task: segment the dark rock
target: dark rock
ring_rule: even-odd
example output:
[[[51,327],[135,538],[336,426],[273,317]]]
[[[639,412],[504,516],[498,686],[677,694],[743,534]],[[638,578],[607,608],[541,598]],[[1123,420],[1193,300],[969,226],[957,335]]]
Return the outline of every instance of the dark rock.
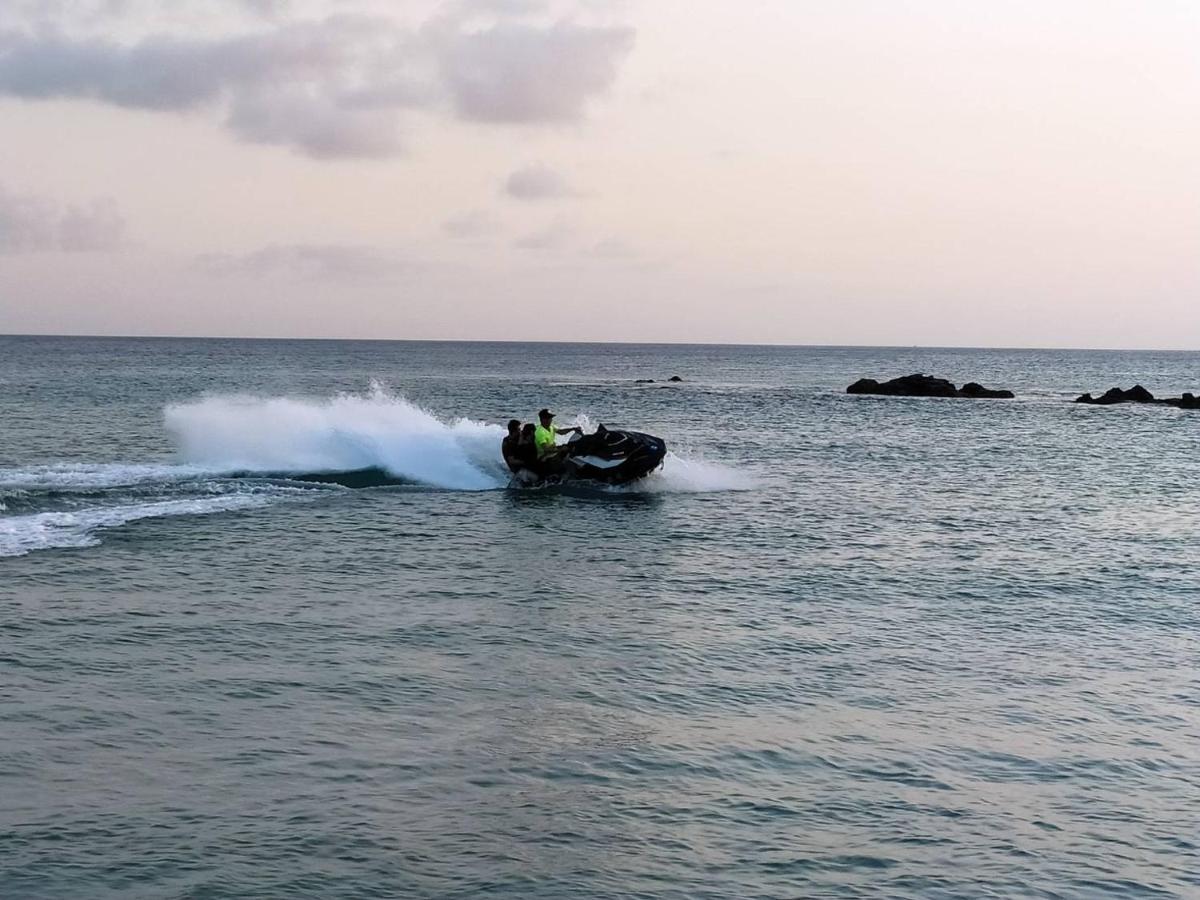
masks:
[[[862,378],[848,387],[846,392],[849,394],[876,394],[881,393],[879,382],[874,379],[866,378]]]
[[[1182,409],[1200,409],[1200,399],[1189,392],[1184,392],[1180,398],[1170,398],[1162,400],[1162,403]]]
[[[639,384],[648,384],[655,383],[654,379],[643,378],[641,379],[636,379],[634,383]]]
[[[949,381],[918,373],[893,379],[882,383],[870,378],[861,379],[846,389],[848,394],[873,394],[891,396],[946,397],[953,397],[958,395],[956,387]]]
[[[969,382],[962,387],[959,392],[959,396],[970,398],[985,398],[1008,399],[1014,398],[1013,392],[1002,389],[989,389],[975,382]]]
[[[684,380],[680,376],[676,375],[672,375],[668,380],[670,382],[681,382]]]
[[[1184,392],[1181,397],[1156,399],[1150,392],[1140,385],[1136,385],[1128,390],[1124,390],[1115,387],[1110,389],[1098,398],[1094,397],[1088,392],[1075,399],[1076,403],[1099,405],[1110,405],[1122,403],[1134,403],[1172,406],[1183,409],[1200,409],[1200,399],[1189,392]]]
[[[960,392],[953,383],[946,380],[922,374],[915,374],[890,380],[882,383],[870,378],[861,379],[847,388],[848,394],[869,394],[891,396],[940,397],[988,398],[1010,398],[1014,396],[1011,391],[990,389],[973,382],[965,386]]]
[[[1116,387],[1111,388],[1098,398],[1093,397],[1090,393],[1086,393],[1077,398],[1074,402],[1079,403],[1098,405],[1110,405],[1127,402],[1148,404],[1157,402],[1152,394],[1141,385],[1136,385],[1126,391]]]

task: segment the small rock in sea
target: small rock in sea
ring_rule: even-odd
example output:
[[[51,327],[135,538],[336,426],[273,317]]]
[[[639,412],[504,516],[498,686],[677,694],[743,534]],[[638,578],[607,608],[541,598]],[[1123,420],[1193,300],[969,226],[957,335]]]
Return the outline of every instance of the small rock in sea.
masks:
[[[1141,385],[1136,385],[1126,391],[1116,387],[1111,388],[1098,398],[1094,397],[1088,392],[1075,399],[1076,403],[1099,405],[1110,405],[1127,402],[1138,403],[1153,403],[1157,402],[1152,394]]]
[[[1115,387],[1110,389],[1098,398],[1086,393],[1077,398],[1074,402],[1078,403],[1096,405],[1112,405],[1122,403],[1133,403],[1163,405],[1167,405],[1183,409],[1200,409],[1200,398],[1187,391],[1177,398],[1167,398],[1157,399],[1150,392],[1140,385],[1136,385],[1126,391]]]
[[[947,380],[918,373],[893,379],[882,383],[870,378],[862,378],[847,388],[848,394],[869,394],[891,396],[986,398],[1014,398],[1012,392],[1005,390],[988,389],[975,382],[968,383],[960,392],[953,383]]]
[[[959,392],[959,396],[970,398],[980,398],[1011,399],[1015,398],[1013,392],[1003,389],[989,389],[975,382],[969,382],[962,387]]]
[[[681,382],[684,380],[680,376],[676,375],[672,375],[668,380],[670,382]]]
[[[655,379],[644,378],[636,379],[634,383],[639,384],[646,384],[655,383]]]

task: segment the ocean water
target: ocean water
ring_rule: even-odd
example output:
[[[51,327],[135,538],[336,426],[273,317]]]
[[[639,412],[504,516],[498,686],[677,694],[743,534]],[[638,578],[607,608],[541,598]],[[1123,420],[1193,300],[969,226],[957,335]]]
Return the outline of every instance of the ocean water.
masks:
[[[0,338],[0,898],[747,898],[1200,897],[1200,413],[1164,408],[1074,406],[1071,396],[1139,382],[1161,395],[1200,390],[1200,353]],[[665,437],[673,455],[637,489],[508,491],[498,452],[501,422],[549,404],[568,423],[636,427]],[[1014,402],[847,397],[847,383],[919,371],[1016,390]],[[295,472],[383,470],[398,484],[364,489],[294,481]]]

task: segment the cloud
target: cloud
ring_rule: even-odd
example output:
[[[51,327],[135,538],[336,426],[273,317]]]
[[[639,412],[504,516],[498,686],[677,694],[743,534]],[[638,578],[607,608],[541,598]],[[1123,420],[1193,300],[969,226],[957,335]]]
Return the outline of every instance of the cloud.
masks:
[[[624,241],[618,238],[607,238],[599,241],[591,248],[590,254],[596,258],[613,260],[622,259],[633,259],[636,255],[635,250]]]
[[[490,214],[484,211],[472,210],[453,217],[445,221],[442,226],[442,231],[451,237],[459,239],[477,239],[492,236],[501,230],[499,225]]]
[[[284,277],[299,280],[359,281],[379,280],[400,275],[412,268],[411,264],[392,253],[371,247],[335,244],[276,244],[245,254],[207,254],[196,259],[200,268],[216,275],[245,275],[260,278]]]
[[[59,222],[58,231],[60,249],[69,252],[86,252],[111,251],[119,248],[124,241],[125,223],[113,199],[98,199],[85,206],[70,206]]]
[[[519,249],[539,251],[556,251],[564,249],[570,242],[574,234],[574,229],[564,221],[556,219],[545,227],[530,233],[516,240],[513,245]]]
[[[532,201],[577,196],[577,194],[558,173],[542,164],[534,164],[516,170],[509,175],[504,184],[504,192],[510,197],[521,200]]]
[[[289,145],[316,159],[349,158],[384,158],[397,155],[403,149],[397,116],[388,110],[349,108],[335,98],[313,93],[302,88],[290,91],[278,89],[243,93],[231,105],[226,124],[235,135],[250,143]]]
[[[460,0],[458,7],[464,12],[490,13],[499,16],[519,16],[542,12],[548,7],[546,0]]]
[[[32,195],[12,194],[0,186],[0,255],[28,252],[98,252],[118,249],[124,241],[125,222],[113,200],[99,199],[85,205],[71,205],[64,210],[48,199]]]
[[[589,101],[608,91],[615,80],[620,63],[633,47],[634,31],[626,27],[592,27],[560,22],[549,27],[505,22],[486,29],[471,31],[456,29],[441,37],[439,49],[440,69],[459,116],[467,120],[494,123],[563,123],[582,119]]]
[[[173,23],[175,29],[128,38],[137,17],[103,19],[84,37],[65,27],[75,24],[63,11],[48,21],[28,11],[24,27],[0,28],[0,94],[35,101],[82,99],[124,108],[164,112],[216,112],[234,137],[249,142],[284,146],[318,159],[391,157],[403,152],[404,116],[414,108],[430,109],[473,122],[548,124],[580,120],[590,101],[608,91],[633,40],[632,29],[524,21],[520,15],[542,7],[517,0],[476,0],[411,29],[384,15],[336,15],[314,20],[295,20],[283,3],[247,0],[240,6],[260,12],[242,32],[222,35],[187,30],[170,18],[140,21]],[[494,23],[481,29],[475,23],[481,10],[491,15]]]
[[[318,23],[284,25],[268,31],[227,38],[203,39],[151,36],[129,46],[102,39],[78,40],[49,33],[0,35],[0,92],[30,100],[80,97],[127,108],[179,112],[225,105],[229,130],[247,141],[291,146],[314,157],[378,157],[400,152],[398,109],[419,104],[425,94],[415,86],[404,92],[406,51],[410,38],[385,21],[337,16]]]

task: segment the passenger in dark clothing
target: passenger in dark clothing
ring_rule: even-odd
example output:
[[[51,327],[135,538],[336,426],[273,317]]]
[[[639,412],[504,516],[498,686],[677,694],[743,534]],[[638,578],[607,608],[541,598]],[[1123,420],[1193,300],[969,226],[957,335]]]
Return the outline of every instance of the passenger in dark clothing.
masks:
[[[502,453],[505,463],[514,474],[524,467],[524,456],[521,452],[520,444],[521,440],[521,424],[519,420],[513,419],[508,422],[508,432],[502,443]]]
[[[527,423],[521,428],[520,437],[520,442],[518,446],[518,455],[525,468],[534,469],[538,459],[535,435],[536,426],[532,423]]]

